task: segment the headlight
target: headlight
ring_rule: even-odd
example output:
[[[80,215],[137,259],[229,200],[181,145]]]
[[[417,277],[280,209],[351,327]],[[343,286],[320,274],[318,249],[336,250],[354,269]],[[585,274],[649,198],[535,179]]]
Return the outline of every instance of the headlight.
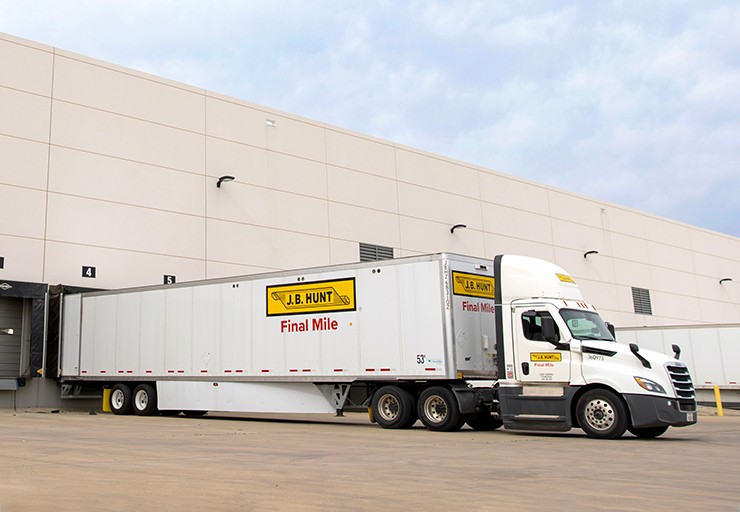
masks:
[[[666,394],[665,389],[659,384],[651,380],[636,376],[634,376],[635,381],[637,382],[639,386],[646,390],[650,392]]]

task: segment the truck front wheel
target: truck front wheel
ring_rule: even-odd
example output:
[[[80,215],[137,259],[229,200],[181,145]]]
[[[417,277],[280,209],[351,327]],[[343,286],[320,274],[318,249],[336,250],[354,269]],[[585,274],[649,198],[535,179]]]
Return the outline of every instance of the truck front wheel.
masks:
[[[461,415],[456,398],[452,391],[446,388],[438,386],[434,386],[424,390],[419,398],[418,405],[418,413],[421,420],[427,429],[435,431],[455,431],[460,429],[465,422],[465,418]]]
[[[416,420],[413,396],[406,390],[397,386],[383,386],[374,393],[371,404],[372,411],[375,419],[380,426],[384,428],[392,429],[409,428]]]
[[[130,388],[126,384],[118,383],[113,386],[110,396],[110,407],[112,412],[117,415],[126,415],[131,413],[132,405],[132,393]]]
[[[627,408],[619,396],[609,390],[601,389],[593,389],[586,392],[579,400],[577,406],[577,415],[579,424],[586,434],[592,438],[609,439],[615,439],[621,437],[628,427],[628,421]]]
[[[150,416],[158,413],[156,392],[154,388],[147,384],[141,384],[135,388],[133,395],[133,407],[135,414],[142,416]]]

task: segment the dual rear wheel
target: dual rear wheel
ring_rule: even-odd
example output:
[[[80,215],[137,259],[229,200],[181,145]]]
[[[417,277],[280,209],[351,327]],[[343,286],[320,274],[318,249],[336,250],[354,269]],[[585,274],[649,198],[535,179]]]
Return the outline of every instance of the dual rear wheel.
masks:
[[[119,383],[112,387],[110,397],[110,407],[112,412],[117,415],[124,415],[134,413],[137,415],[146,416],[158,414],[156,391],[154,387],[148,384],[140,384],[135,387],[133,391],[127,384]]]
[[[415,399],[411,392],[404,388],[396,386],[383,386],[374,393],[371,404],[371,408],[375,419],[380,426],[389,429],[397,429],[410,428],[418,419],[415,408]]]
[[[164,410],[160,412],[157,406],[157,397],[156,388],[150,384],[144,383],[137,385],[133,390],[127,383],[117,383],[112,387],[110,395],[109,404],[112,412],[117,415],[127,415],[133,413],[140,416],[163,415],[178,415],[181,411]],[[182,412],[187,416],[192,417],[197,417],[205,415],[208,411],[192,410]]]
[[[502,426],[501,420],[495,418],[488,412],[483,412],[471,415],[463,415],[460,411],[457,399],[453,391],[443,386],[434,386],[424,389],[417,398],[410,390],[398,386],[388,385],[380,388],[373,396],[371,407],[374,418],[381,427],[393,429],[408,428],[415,424],[418,418],[427,429],[435,431],[457,431],[467,422],[470,427],[477,430],[492,430]]]

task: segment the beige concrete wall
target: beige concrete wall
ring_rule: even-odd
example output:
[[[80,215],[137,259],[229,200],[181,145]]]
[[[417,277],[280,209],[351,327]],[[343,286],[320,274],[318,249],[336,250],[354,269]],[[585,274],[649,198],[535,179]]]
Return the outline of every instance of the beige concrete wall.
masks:
[[[6,259],[0,279],[110,288],[161,283],[165,273],[182,281],[359,260],[358,241],[394,247],[397,256],[443,251],[490,257],[504,252],[530,255],[556,262],[569,270],[607,319],[621,326],[739,322],[740,318],[740,240],[549,187],[242,101],[10,36],[0,35],[0,255]],[[650,289],[654,315],[636,315],[633,310],[631,286]],[[97,267],[95,280],[82,277],[82,265]],[[216,189],[218,176],[234,175],[237,180]],[[451,234],[450,227],[459,222],[468,226]],[[733,277],[736,281],[719,285],[721,277]],[[590,249],[600,253],[583,258]]]

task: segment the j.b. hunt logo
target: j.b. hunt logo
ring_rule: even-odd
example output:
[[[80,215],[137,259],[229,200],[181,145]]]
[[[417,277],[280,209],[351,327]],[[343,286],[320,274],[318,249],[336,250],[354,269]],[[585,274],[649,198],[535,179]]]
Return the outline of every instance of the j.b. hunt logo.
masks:
[[[268,286],[266,288],[267,316],[274,316],[300,314],[313,314],[343,311],[352,311],[356,310],[355,301],[355,278],[343,279]]]
[[[494,277],[452,271],[453,281],[453,294],[458,295],[490,299],[494,298]]]

